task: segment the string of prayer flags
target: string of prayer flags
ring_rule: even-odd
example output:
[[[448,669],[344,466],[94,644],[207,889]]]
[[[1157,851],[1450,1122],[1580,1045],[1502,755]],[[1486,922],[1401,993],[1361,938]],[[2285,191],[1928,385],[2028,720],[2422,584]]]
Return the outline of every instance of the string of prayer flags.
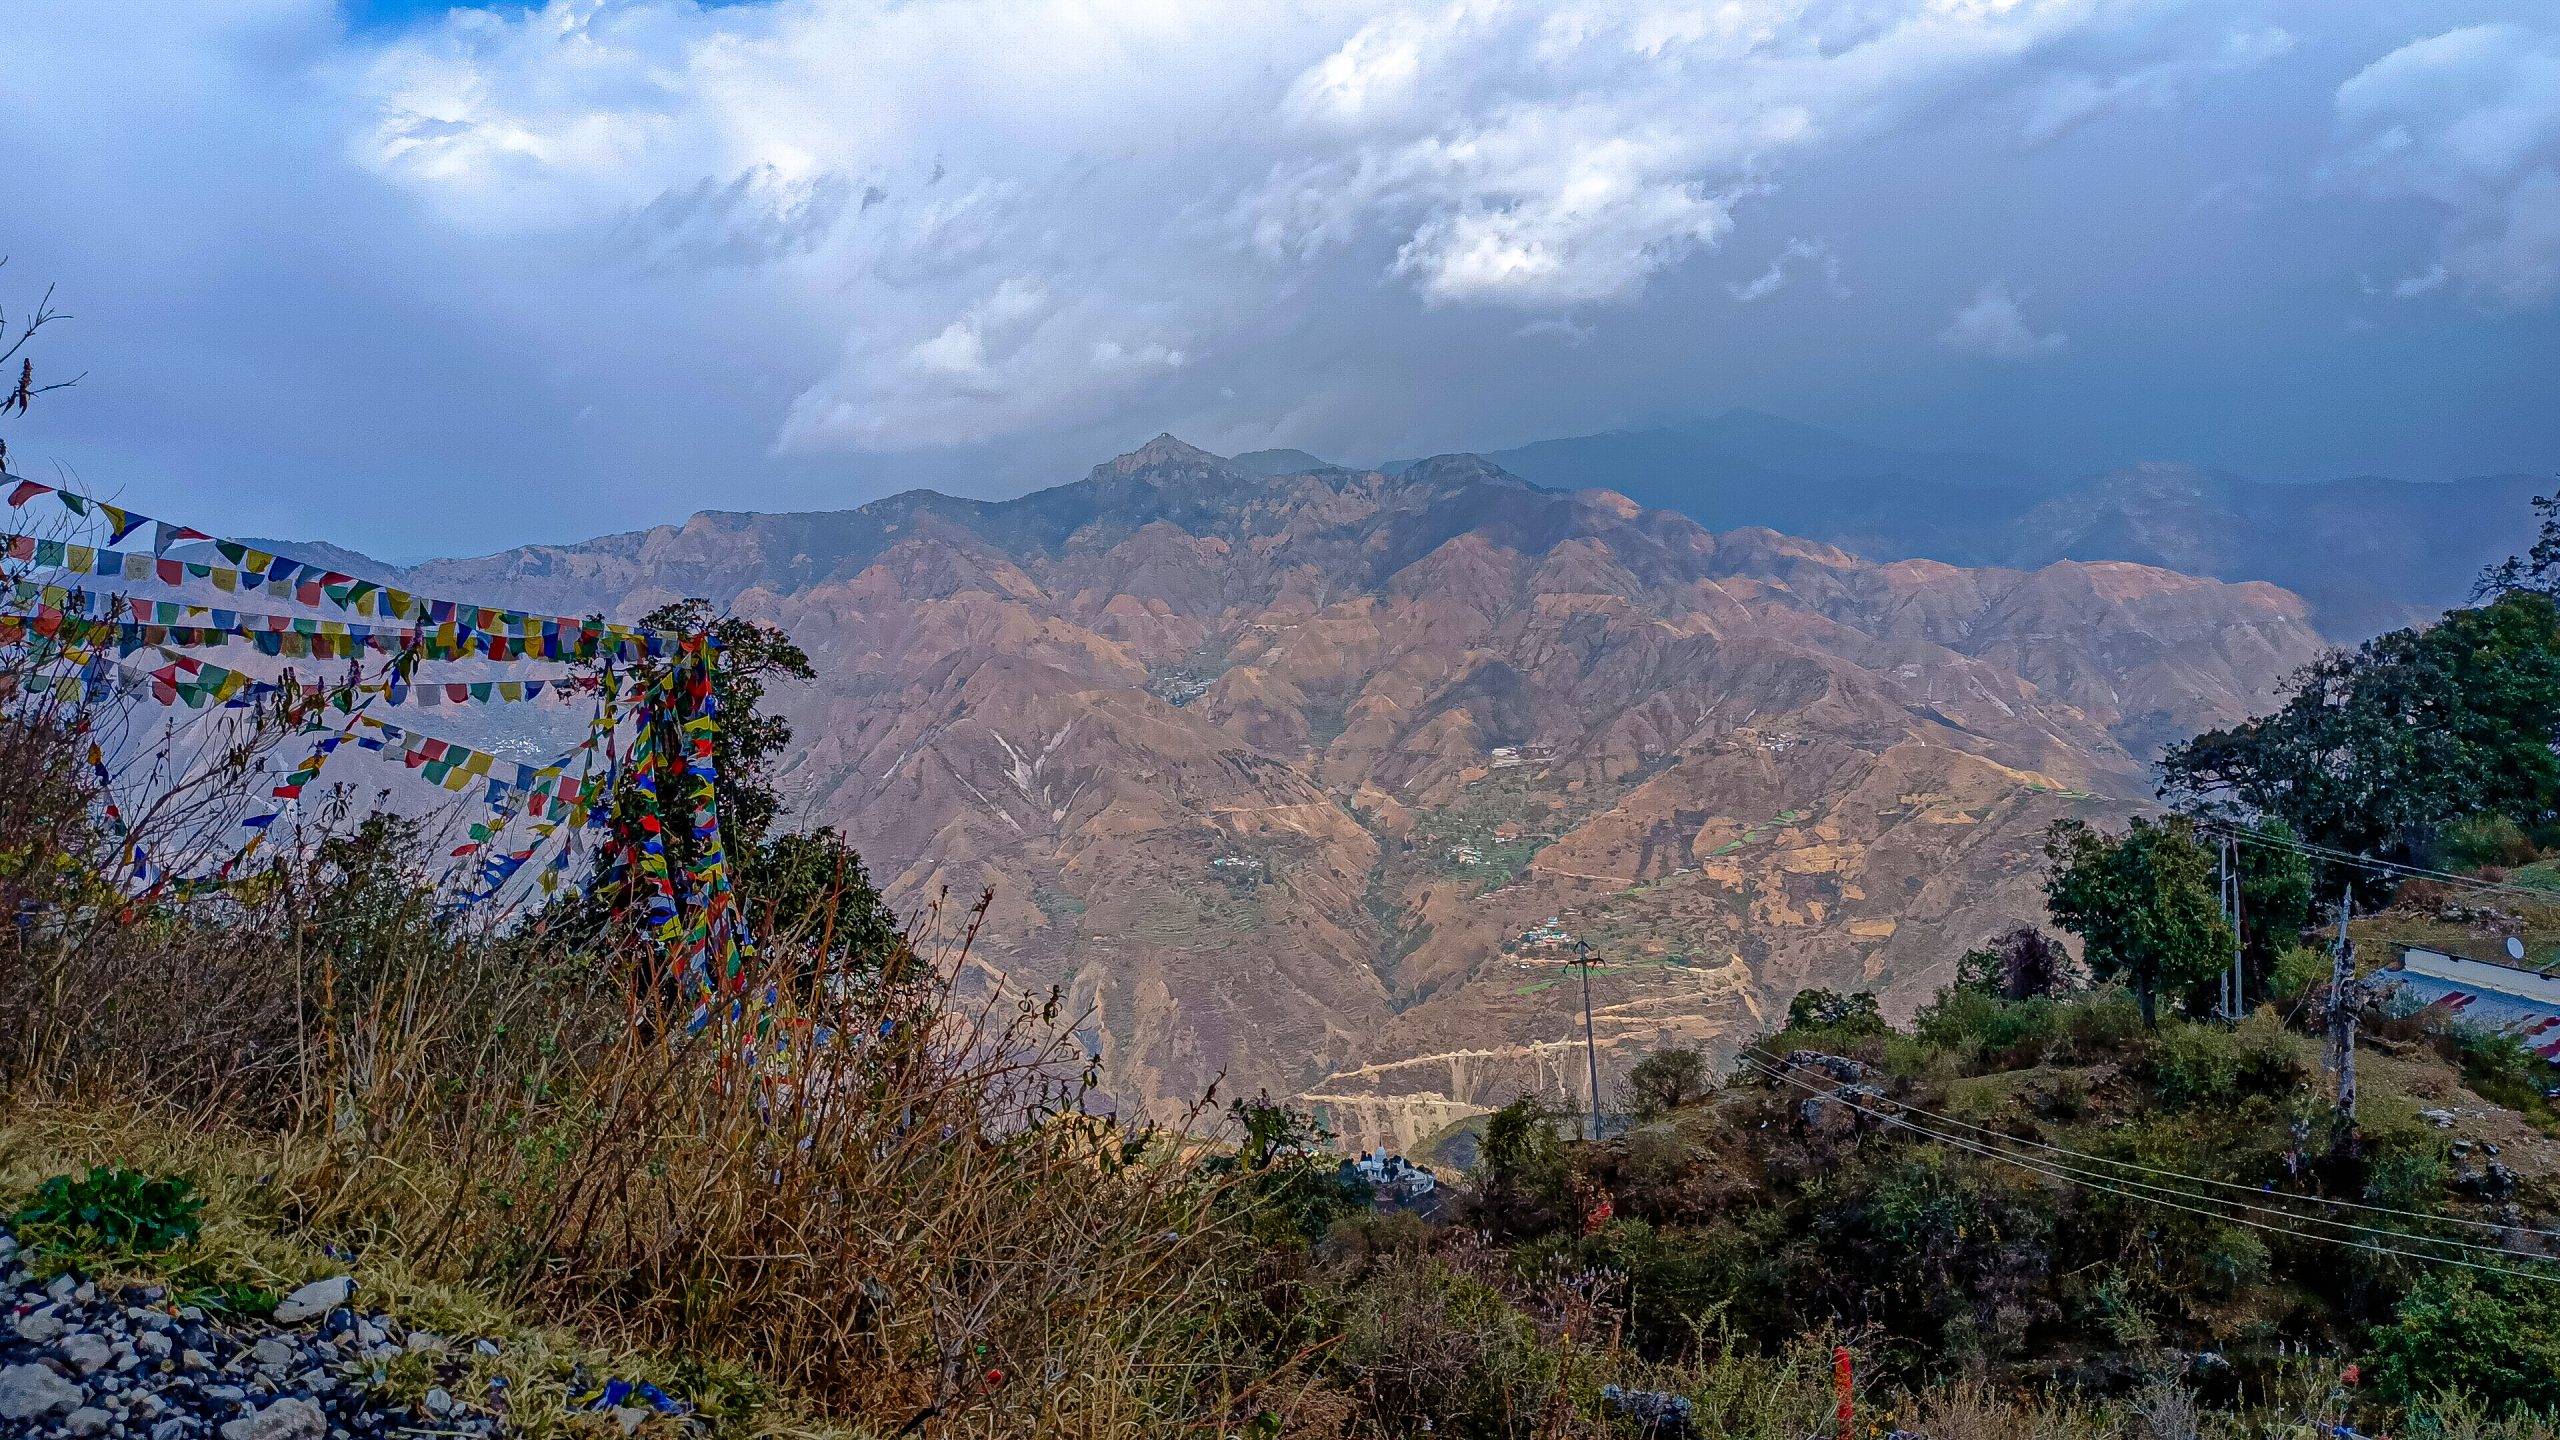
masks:
[[[8,557],[74,573],[177,585],[194,578],[227,593],[254,589],[313,608],[326,604],[355,614],[454,628],[460,632],[576,645],[576,652],[551,658],[594,658],[607,649],[625,659],[669,655],[673,644],[656,632],[427,597],[183,527],[30,480],[17,479],[7,503],[17,509],[49,494],[74,516],[97,515],[108,523],[112,537],[104,548],[20,535],[8,536]],[[208,541],[227,565],[171,560],[161,553],[169,543],[188,538]],[[146,523],[155,526],[155,549],[151,554],[127,553],[111,548]]]
[[[307,609],[331,608],[377,625],[236,610],[194,599],[157,601],[22,579],[10,588],[14,614],[0,614],[0,639],[37,633],[86,670],[54,682],[86,687],[107,655],[155,654],[161,662],[139,677],[161,704],[238,705],[290,689],[350,715],[270,791],[279,809],[295,804],[347,738],[387,755],[449,791],[482,785],[488,812],[456,853],[481,857],[479,899],[496,894],[550,838],[569,833],[542,886],[551,891],[585,830],[604,829],[627,782],[631,830],[620,837],[623,882],[677,981],[703,996],[737,993],[755,945],[733,884],[718,811],[718,640],[438,599],[271,552],[12,475],[6,504],[17,510],[49,495],[70,514],[104,526],[103,546],[12,533],[0,536],[7,560],[59,575],[267,597]],[[586,742],[555,766],[528,766],[366,715],[371,705],[517,703],[594,685],[556,679],[418,681],[415,663],[463,659],[603,662],[599,715]],[[236,643],[273,658],[355,661],[368,652],[395,656],[379,681],[330,687],[286,677],[269,681],[183,653]],[[643,666],[627,775],[617,748],[615,664]],[[168,551],[184,540],[206,543],[215,559],[174,558]],[[667,826],[681,809],[684,865],[674,865]],[[502,843],[518,821],[530,821],[532,845]],[[250,820],[252,851],[275,814]],[[149,528],[149,553],[119,548]],[[593,761],[598,745],[606,752],[601,781]],[[329,730],[315,714],[310,731]]]

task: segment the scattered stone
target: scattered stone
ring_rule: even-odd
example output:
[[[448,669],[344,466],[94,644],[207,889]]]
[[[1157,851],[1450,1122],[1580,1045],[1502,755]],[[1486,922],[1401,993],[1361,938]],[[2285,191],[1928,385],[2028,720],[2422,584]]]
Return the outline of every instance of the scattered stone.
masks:
[[[56,1348],[61,1357],[83,1377],[91,1375],[108,1365],[114,1356],[108,1341],[95,1333],[81,1332],[67,1335]]]
[[[22,1364],[0,1369],[0,1419],[19,1421],[66,1414],[80,1405],[84,1395],[80,1387],[43,1365]]]
[[[1842,1084],[1855,1084],[1866,1079],[1867,1068],[1863,1063],[1849,1058],[1807,1049],[1790,1051],[1784,1063],[1789,1071],[1819,1070]]]
[[[343,1275],[300,1288],[278,1315],[319,1322],[301,1330],[193,1306],[173,1308],[157,1287],[112,1287],[69,1274],[41,1282],[14,1263],[16,1244],[0,1220],[0,1440],[461,1440],[513,1433],[501,1418],[476,1413],[440,1389],[444,1410],[433,1418],[371,1393],[387,1379],[382,1363],[402,1355],[404,1328],[383,1314],[364,1315],[345,1307],[355,1285]],[[430,1334],[420,1350],[447,1387],[464,1372],[463,1360]]]
[[[2443,1108],[2432,1108],[2419,1111],[2419,1118],[2438,1129],[2450,1129],[2456,1117],[2452,1110]]]
[[[293,1291],[277,1305],[273,1317],[278,1324],[297,1324],[322,1316],[344,1304],[354,1288],[350,1277],[340,1276],[312,1282]]]
[[[326,1418],[319,1407],[306,1400],[285,1398],[251,1415],[222,1424],[219,1433],[223,1440],[323,1440],[328,1428]]]
[[[423,1408],[430,1414],[440,1418],[448,1415],[452,1412],[455,1403],[449,1393],[441,1387],[433,1387],[426,1392],[422,1401]]]

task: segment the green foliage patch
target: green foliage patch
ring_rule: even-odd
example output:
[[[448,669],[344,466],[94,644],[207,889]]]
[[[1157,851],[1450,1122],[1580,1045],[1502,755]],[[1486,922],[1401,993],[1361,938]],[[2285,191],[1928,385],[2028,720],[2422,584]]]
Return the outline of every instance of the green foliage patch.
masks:
[[[60,1253],[160,1254],[192,1242],[199,1233],[203,1201],[190,1180],[175,1176],[154,1176],[113,1165],[91,1168],[84,1177],[56,1176],[41,1182],[31,1200],[13,1214],[10,1226],[24,1244]]]

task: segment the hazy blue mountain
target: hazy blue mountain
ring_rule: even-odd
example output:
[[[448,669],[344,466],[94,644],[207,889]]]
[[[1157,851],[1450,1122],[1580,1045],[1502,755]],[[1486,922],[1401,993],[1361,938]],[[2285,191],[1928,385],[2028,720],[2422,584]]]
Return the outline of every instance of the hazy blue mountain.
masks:
[[[1759,525],[1838,545],[1875,560],[1929,558],[1960,565],[2035,568],[2059,560],[2128,560],[2225,580],[2268,579],[2306,597],[2324,633],[2344,642],[2426,618],[2463,601],[2481,568],[2525,546],[2533,529],[2527,501],[2542,483],[2521,475],[2432,483],[2361,477],[2304,484],[2272,484],[2188,465],[2147,464],[2076,480],[2059,480],[2001,456],[1890,450],[1766,414],[1740,410],[1692,423],[1542,441],[1485,456],[1505,470],[1546,486],[1614,489],[1646,505],[1679,511],[1716,531]]]
[[[1291,448],[1281,448],[1246,452],[1229,458],[1227,464],[1247,474],[1266,477],[1287,474],[1310,473],[1338,467],[1303,450]]]

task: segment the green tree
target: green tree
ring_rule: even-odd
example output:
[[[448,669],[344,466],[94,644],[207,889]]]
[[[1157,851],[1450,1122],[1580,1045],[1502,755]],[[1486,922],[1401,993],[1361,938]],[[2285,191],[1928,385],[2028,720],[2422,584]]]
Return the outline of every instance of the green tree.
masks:
[[[1674,1047],[1649,1052],[1631,1068],[1627,1083],[1629,1108],[1639,1117],[1651,1119],[1674,1110],[1703,1096],[1708,1086],[1708,1068],[1704,1055],[1693,1047]]]
[[[2334,651],[2299,672],[2276,712],[2172,746],[2160,761],[2161,795],[2183,811],[2277,817],[2312,843],[2360,854],[2420,858],[2434,833],[2455,820],[2481,813],[2506,815],[2530,832],[2560,814],[2560,756],[2552,747],[2560,731],[2560,612],[2550,594],[2515,588],[2480,607],[2449,612],[2438,624],[2384,634],[2354,651]]]
[[[1789,1003],[1787,1029],[1831,1029],[1854,1035],[1882,1034],[1887,1030],[1876,995],[1868,991],[1840,992],[1823,989],[1808,989],[1797,992]]]
[[[2233,934],[2221,910],[2214,857],[2196,841],[2191,824],[2180,816],[2157,821],[2137,817],[2123,836],[2108,836],[2077,820],[2059,821],[2048,834],[2047,904],[2057,923],[2083,938],[2085,960],[2095,979],[2123,981],[2136,995],[2146,1023],[2156,1023],[2156,997],[2163,992],[2182,998],[2209,984],[2230,962]]]
[[[1970,951],[1960,958],[1956,986],[2014,1001],[2063,994],[2076,986],[2076,964],[2060,945],[2034,927],[2021,927],[1997,938],[1989,946]]]
[[[2537,1277],[2517,1279],[2432,1267],[2422,1274],[2400,1303],[2393,1321],[2373,1331],[2376,1380],[2385,1397],[2405,1405],[2448,1391],[2465,1391],[2542,1413],[2560,1407],[2560,1289]]]
[[[816,673],[805,653],[778,626],[719,612],[706,600],[687,599],[659,607],[642,618],[641,626],[671,635],[709,634],[720,646],[711,681],[720,719],[713,743],[715,797],[733,885],[758,933],[788,935],[810,959],[802,981],[814,984],[821,968],[876,969],[904,951],[903,933],[856,851],[833,828],[777,829],[785,808],[771,771],[794,737],[791,724],[764,705],[772,683],[811,680]],[[670,823],[661,831],[671,867],[679,875],[697,856],[689,826]],[[614,801],[618,836],[637,838],[641,809],[636,789],[627,784]],[[666,660],[646,659],[633,668],[632,681],[650,688],[664,678]],[[663,775],[659,783],[661,806],[673,813],[682,786]],[[608,898],[626,881],[608,855]],[[658,736],[661,756],[680,755],[675,733]]]
[[[2271,843],[2251,843],[2244,840],[2236,846],[2241,880],[2243,954],[2252,995],[2265,995],[2278,958],[2301,943],[2301,933],[2312,914],[2313,874],[2309,860],[2299,851],[2287,847],[2298,838],[2283,818],[2263,817],[2254,828]]]
[[[1243,1202],[1266,1241],[1291,1236],[1301,1243],[1320,1237],[1337,1220],[1368,1208],[1372,1188],[1336,1164],[1324,1148],[1335,1137],[1310,1115],[1274,1102],[1266,1092],[1253,1099],[1231,1101],[1227,1117],[1240,1133],[1234,1153],[1213,1157],[1201,1167],[1209,1173],[1240,1176],[1236,1198]]]
[[[725,843],[744,856],[760,849],[783,808],[769,771],[794,736],[788,720],[763,708],[764,698],[774,680],[809,682],[816,674],[806,654],[779,627],[716,611],[708,601],[696,598],[673,602],[647,613],[640,626],[669,635],[709,634],[721,654],[712,676],[720,723],[712,751],[718,775],[717,799]],[[667,661],[647,658],[634,667],[633,679],[645,687],[662,678]]]
[[[2539,518],[2537,540],[2526,554],[2512,557],[2485,570],[2474,587],[2473,600],[2484,601],[2515,593],[2533,593],[2560,598],[2560,493],[2533,498],[2530,505]]]
[[[1489,1116],[1479,1150],[1478,1169],[1482,1179],[1477,1201],[1479,1213],[1495,1233],[1534,1234],[1554,1227],[1572,1212],[1572,1164],[1553,1123],[1556,1112],[1535,1095],[1524,1095]]]

